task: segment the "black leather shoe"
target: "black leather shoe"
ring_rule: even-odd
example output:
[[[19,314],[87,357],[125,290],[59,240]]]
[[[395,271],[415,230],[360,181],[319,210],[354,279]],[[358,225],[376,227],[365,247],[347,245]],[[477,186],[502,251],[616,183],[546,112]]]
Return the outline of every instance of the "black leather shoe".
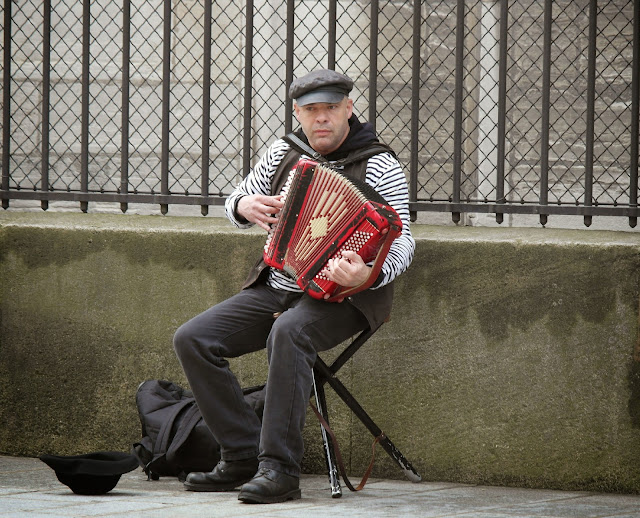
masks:
[[[189,473],[184,483],[185,489],[192,491],[213,492],[230,491],[238,487],[251,480],[255,475],[258,468],[258,461],[256,457],[250,459],[231,461],[220,460],[212,472],[195,472]]]
[[[270,469],[262,468],[252,480],[243,485],[239,494],[238,499],[246,503],[277,503],[301,498],[301,492],[299,488],[299,478],[275,471]]]

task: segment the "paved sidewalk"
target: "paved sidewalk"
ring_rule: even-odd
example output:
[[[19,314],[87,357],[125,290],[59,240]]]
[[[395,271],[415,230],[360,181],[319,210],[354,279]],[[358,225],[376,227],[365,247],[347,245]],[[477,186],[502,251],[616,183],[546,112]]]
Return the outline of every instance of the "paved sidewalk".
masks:
[[[352,517],[458,517],[497,518],[530,517],[623,518],[640,517],[640,495],[618,495],[594,493],[491,487],[431,482],[412,483],[407,481],[370,480],[363,491],[354,494],[344,487],[343,498],[331,499],[326,476],[304,476],[301,481],[303,499],[280,504],[262,505],[248,505],[237,501],[237,492],[221,493],[197,493],[184,491],[181,483],[175,478],[162,478],[158,481],[147,481],[145,474],[138,469],[123,476],[112,492],[99,496],[78,496],[58,482],[53,471],[37,458],[0,457],[0,517],[79,517],[83,516],[162,517],[285,517],[298,518],[329,517],[333,518]]]

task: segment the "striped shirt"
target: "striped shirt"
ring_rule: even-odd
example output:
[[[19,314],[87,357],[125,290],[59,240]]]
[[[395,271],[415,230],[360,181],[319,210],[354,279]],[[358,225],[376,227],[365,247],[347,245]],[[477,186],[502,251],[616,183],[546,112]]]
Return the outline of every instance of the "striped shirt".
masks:
[[[381,270],[381,282],[377,284],[377,288],[389,283],[406,270],[412,261],[415,249],[415,242],[411,234],[408,204],[409,200],[407,183],[401,166],[392,154],[384,152],[368,159],[365,181],[377,191],[398,214],[402,222],[402,233],[393,242]],[[289,144],[282,139],[278,139],[272,144],[253,169],[228,198],[225,205],[226,214],[230,221],[239,228],[248,228],[254,224],[239,221],[234,210],[239,199],[244,196],[256,194],[271,195],[271,182],[279,164],[290,148]],[[272,287],[289,291],[301,291],[293,279],[277,269],[270,268],[267,284]],[[302,154],[302,158],[311,158]]]

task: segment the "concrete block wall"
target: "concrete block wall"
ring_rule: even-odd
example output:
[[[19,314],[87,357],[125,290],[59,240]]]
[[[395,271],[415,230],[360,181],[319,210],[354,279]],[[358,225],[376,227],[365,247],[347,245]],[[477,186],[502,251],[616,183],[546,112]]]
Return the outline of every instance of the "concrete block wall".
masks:
[[[640,493],[640,356],[638,340],[640,242],[638,233],[505,228],[437,227],[414,225],[417,247],[414,264],[398,282],[393,317],[339,373],[366,410],[426,480]],[[173,332],[183,321],[236,292],[265,238],[259,231],[238,231],[222,219],[208,218],[13,212],[0,213],[0,441],[1,454],[34,456],[44,453],[74,454],[105,449],[128,450],[141,433],[134,400],[138,383],[160,377],[187,385],[171,346]],[[352,476],[357,479],[369,463],[372,437],[329,390],[330,416]],[[263,382],[266,374],[266,355],[257,353],[231,362],[244,386]],[[305,471],[324,472],[318,424],[309,412],[306,435]],[[372,476],[402,479],[400,469],[379,448]]]

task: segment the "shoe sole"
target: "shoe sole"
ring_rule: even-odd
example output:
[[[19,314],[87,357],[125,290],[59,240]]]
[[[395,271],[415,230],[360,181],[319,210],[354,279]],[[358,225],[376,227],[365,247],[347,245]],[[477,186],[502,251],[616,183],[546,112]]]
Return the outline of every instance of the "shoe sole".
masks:
[[[184,486],[186,490],[190,491],[201,492],[225,492],[232,491],[238,488],[244,484],[250,481],[254,477],[248,477],[248,478],[232,482],[233,484],[229,483],[225,484],[191,484],[187,482],[184,482]]]
[[[269,496],[254,494],[243,490],[238,497],[239,500],[245,503],[256,504],[278,503],[293,500],[301,499],[301,489],[296,489],[281,495]]]

